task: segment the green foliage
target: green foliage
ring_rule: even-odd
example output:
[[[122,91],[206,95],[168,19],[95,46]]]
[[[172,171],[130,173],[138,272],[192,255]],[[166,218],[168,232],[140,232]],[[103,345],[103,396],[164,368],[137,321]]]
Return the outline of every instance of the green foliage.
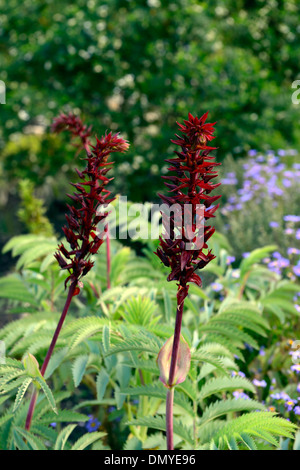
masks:
[[[160,185],[157,175],[162,158],[169,150],[170,129],[179,116],[213,109],[212,121],[218,120],[218,142],[220,158],[227,154],[237,155],[250,148],[271,147],[277,149],[291,145],[299,148],[298,109],[291,102],[291,85],[298,75],[298,59],[299,39],[296,33],[299,14],[299,4],[294,0],[274,4],[273,0],[246,2],[223,1],[201,2],[181,0],[177,2],[126,2],[119,0],[89,3],[79,0],[75,3],[24,1],[20,11],[18,1],[2,2],[1,59],[3,70],[0,78],[7,83],[7,102],[1,109],[3,117],[1,130],[2,148],[2,179],[8,192],[10,180],[29,178],[36,184],[44,184],[46,178],[59,192],[73,161],[73,148],[63,140],[47,134],[47,126],[62,108],[81,110],[87,121],[95,125],[98,134],[108,128],[123,131],[134,145],[126,161],[122,155],[118,161],[118,171],[127,177],[115,181],[116,189],[129,195],[132,200],[152,200]]]
[[[29,368],[27,363],[23,360],[19,365],[18,361],[8,359],[4,364],[0,364],[0,394],[5,394],[18,388],[13,408],[14,413],[20,405],[29,386],[33,383],[37,390],[41,388],[45,395],[45,396],[54,412],[57,413],[55,401],[52,392],[43,377],[42,377],[38,368]],[[36,359],[33,356],[27,361]]]
[[[147,246],[142,257],[130,249],[112,241],[112,267],[111,288],[106,290],[105,254],[95,255],[95,268],[87,277],[81,293],[73,301],[44,379],[25,361],[20,361],[27,353],[34,354],[39,364],[43,361],[56,325],[65,294],[61,286],[63,280],[55,264],[43,268],[50,251],[32,258],[28,255],[37,240],[48,240],[30,235],[9,241],[5,248],[22,257],[19,274],[0,279],[2,296],[9,301],[11,312],[22,314],[0,329],[0,339],[6,346],[6,362],[0,365],[2,398],[0,402],[0,449],[66,449],[99,448],[128,449],[165,448],[165,411],[166,389],[158,379],[157,354],[164,343],[173,333],[173,321],[176,309],[176,287],[164,280],[164,270],[155,264]],[[273,275],[267,276],[260,261],[273,247],[256,250],[236,269],[226,263],[228,242],[217,235],[215,245],[218,256],[203,273],[204,289],[192,286],[184,309],[182,333],[191,351],[191,366],[187,379],[176,388],[174,397],[175,441],[177,449],[274,449],[284,445],[292,447],[297,415],[288,422],[269,410],[269,403],[263,405],[261,391],[253,382],[252,363],[259,360],[261,348],[278,348],[277,343],[290,336],[299,315],[292,302],[298,288],[294,283]],[[30,432],[23,431],[29,402],[28,390],[31,386],[37,386],[40,392]],[[267,360],[261,367],[267,381],[270,367]],[[143,282],[134,272],[138,265],[143,271]],[[214,281],[223,286],[221,292],[213,290]],[[17,289],[28,292],[27,297],[16,295]],[[286,365],[291,358],[280,350],[276,357],[286,355]]]
[[[259,413],[253,413],[241,416],[228,423],[224,423],[212,438],[213,445],[220,449],[224,448],[237,450],[240,440],[241,445],[253,449],[255,444],[251,437],[257,437],[275,446],[279,446],[279,441],[275,438],[279,435],[286,437],[291,437],[295,429],[295,426],[287,421],[277,417],[273,414],[269,412],[261,412]]]
[[[296,150],[288,147],[283,151],[266,153],[261,152],[261,148],[257,147],[258,151],[244,159],[235,160],[227,157],[222,166],[220,182],[224,182],[219,189],[222,196],[222,205],[219,215],[216,219],[216,228],[230,240],[236,257],[241,258],[246,253],[256,249],[276,244],[273,251],[279,251],[286,259],[287,251],[290,247],[300,248],[297,236],[298,221],[284,220],[290,215],[299,213],[300,199],[298,188],[299,172],[299,155]],[[289,255],[290,264],[285,271],[291,277],[293,273],[291,269],[292,264],[295,260],[295,256]],[[270,258],[271,251],[265,257]],[[248,258],[245,258],[244,262],[248,263]]]
[[[41,199],[36,198],[34,195],[34,185],[29,179],[25,179],[19,182],[19,187],[21,202],[21,204],[17,214],[20,219],[26,226],[27,230],[31,233],[35,234],[44,235],[51,238],[54,234],[53,228],[47,217],[45,215],[46,210]]]

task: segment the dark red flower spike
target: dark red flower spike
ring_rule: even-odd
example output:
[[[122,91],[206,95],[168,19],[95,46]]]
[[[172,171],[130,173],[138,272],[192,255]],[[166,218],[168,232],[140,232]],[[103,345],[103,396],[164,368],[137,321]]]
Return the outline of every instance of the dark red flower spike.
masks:
[[[82,143],[76,146],[84,147],[86,151],[86,168],[82,171],[76,170],[81,182],[70,184],[75,188],[75,192],[67,195],[75,205],[68,205],[69,212],[66,216],[67,224],[63,229],[67,241],[72,249],[68,249],[62,244],[58,246],[59,251],[55,255],[61,268],[69,271],[69,275],[64,284],[77,282],[90,271],[93,266],[90,256],[96,254],[104,240],[104,233],[97,233],[97,224],[105,219],[109,213],[105,212],[99,215],[98,210],[101,206],[105,206],[114,200],[106,186],[113,179],[106,176],[112,165],[108,161],[110,153],[126,151],[129,146],[128,142],[118,136],[119,134],[106,133],[101,139],[96,138],[96,145],[92,146],[90,142],[91,128],[84,125],[80,119],[73,115],[61,114],[54,122],[52,129],[55,133],[65,130],[69,130],[73,137],[79,137]],[[80,292],[77,287],[76,293]]]
[[[177,219],[183,222],[180,228],[176,223],[176,215],[162,214],[162,221],[164,225],[169,227],[169,232],[160,237],[160,246],[156,253],[164,265],[171,268],[171,272],[168,277],[168,281],[175,280],[179,282],[178,299],[181,303],[188,294],[188,284],[192,282],[201,286],[201,278],[195,271],[204,267],[215,257],[210,250],[205,253],[208,248],[207,242],[214,232],[214,227],[205,225],[206,220],[212,218],[219,205],[213,205],[221,196],[211,196],[210,193],[221,184],[212,184],[211,180],[216,177],[218,173],[213,168],[221,164],[213,161],[214,157],[208,154],[217,147],[206,146],[207,142],[215,138],[213,135],[215,123],[206,123],[208,112],[199,118],[189,114],[189,119],[184,121],[184,124],[177,123],[183,136],[176,135],[177,139],[171,141],[181,147],[181,152],[175,151],[176,157],[165,160],[171,165],[168,169],[174,175],[162,176],[166,181],[165,185],[169,188],[170,196],[159,194],[163,202],[169,207],[175,206],[180,215]],[[203,207],[202,220],[199,212],[199,205]],[[183,236],[176,236],[176,230],[180,229]],[[183,224],[186,215],[191,223]],[[193,234],[194,238],[188,237],[188,233]],[[202,221],[201,231],[196,229],[200,227]]]

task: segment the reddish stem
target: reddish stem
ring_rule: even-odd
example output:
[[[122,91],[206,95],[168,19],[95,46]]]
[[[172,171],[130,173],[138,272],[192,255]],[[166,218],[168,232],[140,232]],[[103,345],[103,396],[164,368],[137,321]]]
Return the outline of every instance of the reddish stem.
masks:
[[[169,380],[168,383],[171,388],[174,384],[173,385],[176,369],[176,367],[180,342],[180,338],[182,321],[183,310],[184,302],[181,302],[181,304],[177,306],[177,310],[175,326],[172,352],[170,368],[169,376]]]
[[[26,419],[25,428],[26,430],[30,430],[31,423],[35,407],[37,399],[38,393],[36,387],[33,392],[29,407]]]
[[[107,289],[110,289],[111,285],[110,279],[111,261],[110,241],[109,227],[108,223],[107,223],[105,228],[106,234],[106,252],[107,270]]]
[[[176,318],[173,343],[171,360],[168,384],[170,388],[169,388],[167,393],[166,408],[166,425],[167,447],[168,450],[174,450],[173,437],[173,412],[174,390],[174,381],[179,350],[181,329],[184,303],[183,300],[177,307],[177,311]]]
[[[173,435],[173,408],[174,392],[174,388],[170,389],[169,388],[167,392],[166,405],[166,429],[167,445],[167,449],[170,450],[174,450]]]
[[[51,357],[66,316],[76,287],[77,280],[70,285],[66,302],[59,321],[55,331],[50,345],[41,369],[41,375],[44,376],[47,367]],[[37,390],[34,390],[29,407],[27,416],[26,420],[25,429],[28,430],[30,429],[32,419],[37,399]]]

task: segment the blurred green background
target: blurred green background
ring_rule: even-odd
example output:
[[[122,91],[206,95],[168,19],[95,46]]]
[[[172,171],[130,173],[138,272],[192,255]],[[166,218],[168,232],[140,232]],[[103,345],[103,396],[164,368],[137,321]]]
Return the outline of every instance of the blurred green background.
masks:
[[[167,2],[156,0],[78,0],[74,1],[0,0],[0,78],[7,86],[6,105],[0,105],[1,118],[0,137],[0,171],[1,245],[12,235],[26,230],[15,214],[20,205],[20,182],[28,178],[33,184],[37,195],[45,201],[48,216],[58,231],[63,223],[68,181],[74,179],[74,166],[81,167],[80,156],[76,156],[68,135],[52,136],[49,127],[54,117],[61,112],[76,111],[100,136],[107,129],[118,131],[131,142],[129,153],[116,155],[113,190],[135,201],[155,201],[157,192],[163,188],[160,176],[165,170],[164,159],[169,157],[175,147],[169,141],[177,130],[176,120],[182,121],[191,112],[198,115],[210,110],[209,121],[217,121],[216,132],[217,160],[244,158],[250,149],[264,150],[286,148],[300,149],[299,106],[292,104],[292,82],[299,78],[300,6],[298,1],[219,0],[211,1],[180,0]]]

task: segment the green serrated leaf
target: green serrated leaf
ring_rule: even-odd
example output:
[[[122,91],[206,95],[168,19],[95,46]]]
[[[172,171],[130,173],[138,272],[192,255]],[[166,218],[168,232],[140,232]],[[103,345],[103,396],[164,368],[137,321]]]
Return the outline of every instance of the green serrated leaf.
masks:
[[[63,450],[66,443],[70,435],[77,425],[72,425],[74,424],[66,426],[62,431],[61,430],[57,438],[54,446],[54,450]]]
[[[51,391],[45,380],[39,377],[37,377],[33,380],[38,383],[42,389],[51,407],[56,414],[57,412],[57,410],[55,400]]]
[[[106,435],[106,433],[100,432],[94,432],[92,433],[83,435],[82,437],[78,439],[72,447],[71,450],[83,450],[90,445],[96,441],[100,439]]]
[[[16,410],[19,406],[30,384],[31,384],[33,380],[30,376],[29,378],[25,378],[24,382],[22,384],[19,388],[17,393],[13,409],[13,412],[17,411]]]
[[[76,387],[78,387],[81,382],[83,377],[89,360],[89,356],[87,355],[83,355],[78,357],[77,357],[73,364],[72,369],[72,373],[75,386]]]
[[[97,400],[101,401],[103,399],[106,389],[107,385],[109,382],[109,376],[104,368],[102,368],[99,373],[98,373],[96,382],[97,394]]]

